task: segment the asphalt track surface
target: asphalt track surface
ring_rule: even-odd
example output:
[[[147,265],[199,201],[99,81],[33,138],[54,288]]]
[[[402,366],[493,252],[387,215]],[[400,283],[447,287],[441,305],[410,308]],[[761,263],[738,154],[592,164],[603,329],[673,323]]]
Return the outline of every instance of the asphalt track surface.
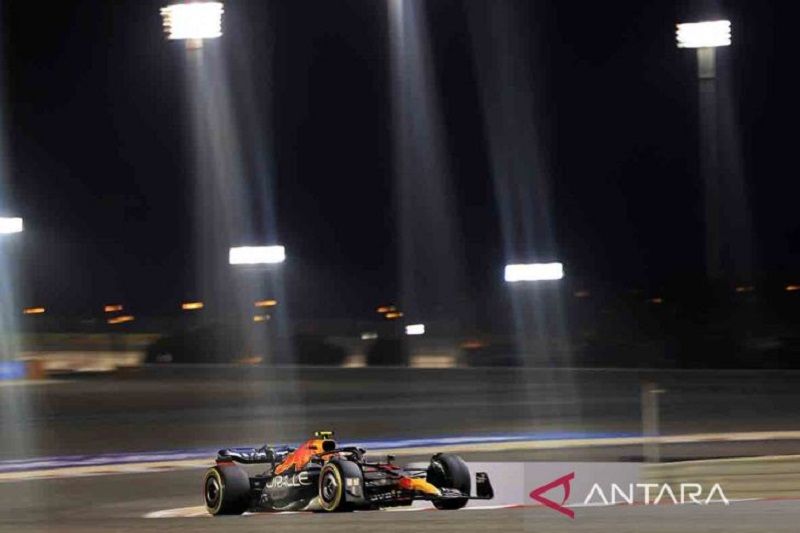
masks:
[[[48,384],[0,385],[0,459],[217,447],[262,443],[298,442],[316,429],[334,429],[343,441],[529,432],[546,437],[591,438],[598,435],[633,435],[641,433],[641,381],[653,380],[665,391],[660,397],[663,434],[800,430],[800,373],[755,372],[639,372],[526,370],[421,370],[259,369],[206,368],[202,369],[148,370],[126,376],[68,379]],[[227,531],[282,530],[371,531],[379,530],[589,532],[800,532],[800,501],[744,502],[727,507],[645,506],[579,509],[574,522],[544,507],[449,512],[380,512],[339,515],[259,515],[230,518],[144,518],[154,511],[200,505],[199,486],[203,470],[186,470],[0,483],[0,531]],[[639,460],[641,451],[636,445],[587,448],[465,453],[467,460],[544,460],[577,461]],[[666,459],[800,453],[797,441],[736,443],[697,443],[666,446],[662,451]]]
[[[136,474],[52,480],[45,482],[21,482],[0,485],[0,499],[3,503],[0,515],[0,531],[121,532],[144,531],[289,531],[295,533],[323,531],[329,532],[420,531],[454,532],[473,531],[537,532],[658,533],[710,532],[731,533],[797,533],[800,520],[800,501],[758,501],[706,506],[619,506],[604,508],[577,508],[575,521],[543,507],[480,510],[397,512],[385,511],[338,514],[304,513],[283,515],[263,514],[235,517],[145,518],[146,514],[159,510],[199,505],[201,470],[155,474]]]

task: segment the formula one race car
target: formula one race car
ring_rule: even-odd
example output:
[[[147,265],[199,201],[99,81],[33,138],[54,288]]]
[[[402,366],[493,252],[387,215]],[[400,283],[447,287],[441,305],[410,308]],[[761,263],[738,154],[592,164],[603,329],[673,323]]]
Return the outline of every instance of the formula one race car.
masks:
[[[364,449],[353,447],[338,448],[331,432],[317,432],[314,437],[296,448],[285,447],[235,448],[220,450],[215,465],[206,472],[204,483],[204,500],[210,515],[237,515],[245,512],[292,511],[302,510],[331,512],[338,511],[367,510],[410,505],[417,500],[428,500],[439,510],[453,510],[463,508],[470,499],[493,499],[493,491],[487,473],[476,473],[476,496],[471,496],[471,476],[466,463],[457,455],[442,453],[434,455],[426,468],[397,467],[392,456],[369,457]],[[267,471],[251,477],[241,465],[267,464]]]

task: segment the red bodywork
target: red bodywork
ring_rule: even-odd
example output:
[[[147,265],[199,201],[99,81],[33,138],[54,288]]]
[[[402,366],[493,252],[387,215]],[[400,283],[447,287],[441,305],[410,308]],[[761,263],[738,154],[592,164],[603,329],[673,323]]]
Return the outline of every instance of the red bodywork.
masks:
[[[335,443],[329,440],[318,438],[313,438],[306,441],[290,454],[274,469],[274,474],[279,475],[289,472],[301,472],[315,456],[322,455],[326,460],[333,456],[323,453],[335,447]],[[440,495],[439,490],[435,487],[422,479],[405,476],[400,476],[397,480],[397,484],[398,488],[413,491],[418,491],[429,494]],[[370,467],[378,470],[396,471],[400,469],[393,465],[380,465],[380,467]],[[329,449],[326,449],[325,443],[328,443]]]

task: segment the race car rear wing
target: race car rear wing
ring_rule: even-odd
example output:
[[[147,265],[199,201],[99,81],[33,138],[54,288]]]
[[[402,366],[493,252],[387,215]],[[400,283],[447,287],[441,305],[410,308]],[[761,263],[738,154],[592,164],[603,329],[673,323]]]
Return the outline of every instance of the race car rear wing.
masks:
[[[285,456],[293,450],[289,447],[273,448],[265,446],[260,448],[231,448],[219,450],[216,460],[219,462],[229,462],[231,461],[243,464],[255,464],[274,463],[282,461]]]

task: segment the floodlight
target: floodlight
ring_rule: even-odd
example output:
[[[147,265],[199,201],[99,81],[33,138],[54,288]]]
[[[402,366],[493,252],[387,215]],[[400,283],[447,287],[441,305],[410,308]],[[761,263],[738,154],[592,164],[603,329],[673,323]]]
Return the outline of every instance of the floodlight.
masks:
[[[710,48],[731,45],[731,23],[727,20],[677,24],[677,46],[680,48]]]
[[[510,282],[533,281],[556,280],[562,279],[564,276],[563,264],[558,261],[553,263],[512,264],[506,265],[505,270],[505,281]]]
[[[6,234],[19,233],[23,231],[23,219],[18,217],[0,217],[0,234]]]
[[[281,263],[285,261],[285,248],[282,246],[262,246],[258,247],[238,247],[230,248],[229,255],[229,264],[234,265],[272,264]]]
[[[167,33],[170,40],[197,40],[217,38],[222,35],[222,26],[223,4],[219,2],[191,2],[187,3],[178,3],[170,5],[161,9],[163,19],[164,29]]]
[[[407,335],[425,335],[425,324],[414,324],[412,325],[407,325],[405,329]]]

